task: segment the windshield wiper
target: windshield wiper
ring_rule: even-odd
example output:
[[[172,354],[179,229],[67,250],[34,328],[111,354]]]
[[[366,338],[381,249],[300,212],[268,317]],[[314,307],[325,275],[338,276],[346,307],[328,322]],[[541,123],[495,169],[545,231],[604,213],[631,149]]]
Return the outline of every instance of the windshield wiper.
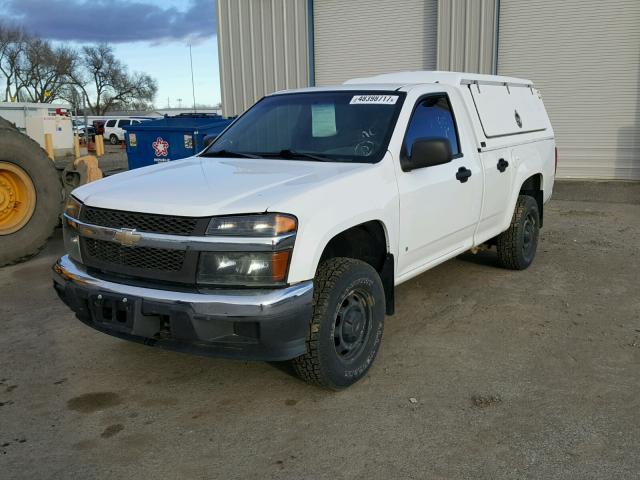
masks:
[[[280,157],[284,159],[306,159],[315,161],[328,162],[333,161],[331,158],[325,157],[309,153],[302,152],[298,152],[293,150],[288,149],[284,149],[279,152],[275,153],[260,153],[264,157]]]
[[[263,157],[254,154],[243,152],[227,151],[229,150],[217,150],[219,151],[207,152],[200,155],[203,157],[228,157],[245,158],[258,159]]]

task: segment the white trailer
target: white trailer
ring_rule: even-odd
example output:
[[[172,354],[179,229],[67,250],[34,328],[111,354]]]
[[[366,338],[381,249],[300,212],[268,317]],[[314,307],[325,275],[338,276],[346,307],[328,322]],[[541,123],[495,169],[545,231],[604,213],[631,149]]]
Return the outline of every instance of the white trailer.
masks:
[[[17,128],[35,141],[43,148],[45,147],[45,134],[52,134],[54,153],[57,158],[73,154],[73,128],[71,118],[60,113],[64,110],[68,110],[69,106],[37,103],[15,102],[0,102],[0,117],[14,124]]]

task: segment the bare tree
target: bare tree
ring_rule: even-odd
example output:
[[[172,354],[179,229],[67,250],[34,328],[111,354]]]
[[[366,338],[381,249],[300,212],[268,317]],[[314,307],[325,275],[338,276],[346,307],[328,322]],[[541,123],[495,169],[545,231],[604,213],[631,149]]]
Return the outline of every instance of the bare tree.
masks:
[[[5,76],[5,101],[16,100],[22,100],[41,103],[50,102],[59,98],[64,87],[69,83],[71,71],[75,68],[76,58],[75,53],[70,48],[63,46],[53,46],[50,41],[27,35],[21,28],[0,25],[0,72]]]
[[[21,91],[24,86],[20,77],[22,57],[27,47],[27,43],[29,39],[28,35],[21,28],[3,24],[0,24],[0,72],[4,75],[5,85],[5,101],[10,101],[14,99],[18,99]]]
[[[75,56],[72,50],[63,46],[53,47],[49,41],[33,38],[28,41],[22,58],[21,67],[17,72],[29,101],[42,103],[51,102],[61,97],[64,89],[71,80],[70,76],[75,66]]]
[[[157,91],[157,82],[147,74],[137,73],[130,74],[125,66],[116,57],[111,46],[106,44],[99,44],[94,46],[86,46],[82,48],[82,56],[80,60],[80,68],[76,68],[72,74],[73,83],[82,93],[91,111],[96,115],[102,115],[114,107],[123,108],[135,103],[151,102]]]
[[[29,35],[21,28],[0,23],[0,78],[4,75],[4,101],[52,102],[57,99],[66,100],[77,108],[83,100],[94,114],[101,115],[114,108],[123,109],[151,104],[157,91],[157,83],[151,76],[141,73],[130,73],[125,65],[116,58],[113,48],[107,44],[101,44],[83,47],[79,52],[66,46],[57,46],[46,40]]]
[[[83,109],[82,94],[80,90],[71,82],[63,87],[60,92],[58,98],[67,102],[71,107],[71,111],[79,111]]]

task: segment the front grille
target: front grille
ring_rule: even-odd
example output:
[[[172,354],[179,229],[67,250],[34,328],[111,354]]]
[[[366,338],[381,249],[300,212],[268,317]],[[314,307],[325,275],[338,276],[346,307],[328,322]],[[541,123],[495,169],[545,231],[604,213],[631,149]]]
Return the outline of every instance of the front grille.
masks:
[[[187,235],[200,234],[199,230],[204,230],[207,226],[201,227],[202,222],[207,223],[207,219],[203,219],[195,217],[187,217],[171,216],[114,210],[84,206],[81,211],[81,216],[80,220],[90,224],[114,228],[128,228],[146,232],[179,235]]]
[[[198,262],[198,252],[136,246],[124,246],[114,242],[82,237],[80,243],[83,261],[88,267],[104,273],[118,275],[128,278],[139,278],[179,284],[195,284],[195,280]],[[210,218],[206,217],[185,217],[123,211],[86,206],[81,208],[80,221],[89,224],[119,229],[126,228],[144,232],[185,236],[190,235],[199,236],[205,234]]]
[[[86,253],[94,260],[108,264],[110,267],[118,265],[136,269],[161,271],[172,272],[177,272],[182,269],[186,251],[180,250],[161,249],[146,247],[133,247],[123,246],[113,242],[84,238],[85,243]]]

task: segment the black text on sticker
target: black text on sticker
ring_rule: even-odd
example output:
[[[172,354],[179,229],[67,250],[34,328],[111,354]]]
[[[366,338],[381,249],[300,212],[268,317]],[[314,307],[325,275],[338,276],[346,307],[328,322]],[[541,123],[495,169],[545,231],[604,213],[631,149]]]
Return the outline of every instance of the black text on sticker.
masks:
[[[396,95],[356,95],[351,99],[350,104],[383,104],[392,105],[397,102],[398,96]]]

